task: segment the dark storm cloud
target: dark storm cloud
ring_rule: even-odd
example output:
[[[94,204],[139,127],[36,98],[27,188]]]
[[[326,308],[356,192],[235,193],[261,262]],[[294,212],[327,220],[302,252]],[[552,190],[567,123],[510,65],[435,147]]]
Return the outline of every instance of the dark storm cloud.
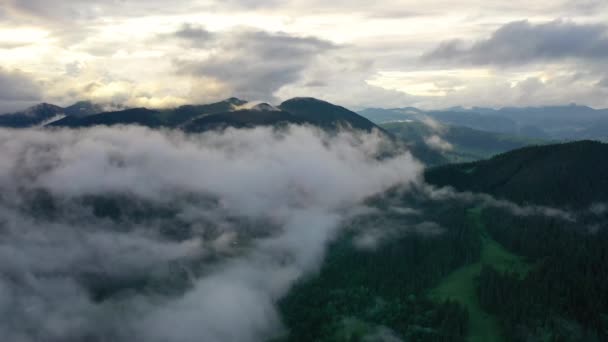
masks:
[[[29,75],[17,70],[12,71],[4,69],[0,66],[0,114],[20,109],[26,105],[40,100],[42,96],[40,85],[35,82]]]
[[[175,61],[175,65],[180,74],[215,78],[226,84],[233,92],[235,96],[251,99],[271,101],[275,92],[283,86],[298,80],[302,71],[319,55],[328,50],[336,48],[333,43],[312,37],[297,37],[282,33],[272,33],[250,30],[239,30],[212,34],[199,27],[185,26],[174,34],[177,38],[188,41],[191,47],[195,48],[203,46],[213,52],[208,58],[197,60],[180,59]]]
[[[183,39],[197,46],[202,43],[204,43],[213,38],[213,34],[209,31],[202,27],[186,23],[177,31],[174,34],[175,37]]]
[[[484,65],[516,65],[540,61],[560,60],[569,58],[578,59],[600,60],[608,57],[608,26],[597,24],[578,24],[568,21],[557,20],[542,24],[533,24],[527,21],[511,22],[499,28],[489,38],[470,43],[464,40],[452,40],[443,42],[435,49],[423,55],[423,60],[461,64]]]

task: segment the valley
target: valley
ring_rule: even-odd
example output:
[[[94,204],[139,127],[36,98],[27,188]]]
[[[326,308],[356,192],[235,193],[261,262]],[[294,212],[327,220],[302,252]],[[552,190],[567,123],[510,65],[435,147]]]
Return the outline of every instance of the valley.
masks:
[[[600,157],[608,152],[605,143],[590,141],[557,143],[450,125],[427,119],[376,124],[345,108],[312,98],[295,98],[277,106],[259,103],[243,109],[247,101],[231,98],[221,102],[159,110],[141,108],[95,113],[102,107],[90,104],[70,115],[60,107],[37,106],[28,112],[27,119],[13,120],[26,126],[1,130],[5,142],[36,139],[34,144],[7,145],[23,173],[33,175],[34,183],[10,190],[18,196],[17,206],[5,198],[0,207],[18,216],[36,218],[25,229],[35,231],[40,223],[73,229],[74,222],[87,222],[91,234],[114,234],[121,239],[150,239],[169,245],[192,246],[190,251],[147,266],[134,257],[131,272],[105,273],[96,269],[75,269],[67,273],[81,288],[92,313],[110,303],[123,303],[142,295],[178,303],[215,277],[223,284],[211,291],[232,287],[231,279],[254,293],[252,309],[276,315],[284,328],[267,339],[273,341],[450,341],[603,340],[607,335],[606,259],[608,183],[603,175],[608,172]],[[75,177],[81,167],[71,154],[96,156],[87,174],[105,170],[96,177]],[[52,185],[65,173],[76,180],[68,190]],[[273,280],[272,286],[242,270],[243,264]],[[235,167],[228,182],[217,183],[213,180],[226,172],[224,165]],[[36,122],[58,114],[66,116],[43,127]],[[232,182],[250,190],[246,199],[231,187]],[[30,249],[29,241],[11,234],[11,238]],[[376,190],[359,193],[361,183]],[[103,149],[81,152],[102,142]],[[113,330],[101,335],[122,338]],[[149,179],[161,180],[161,184],[150,187]],[[82,260],[98,260],[85,252]],[[41,161],[21,154],[41,155]],[[128,178],[126,189],[116,186]],[[250,173],[255,175],[256,183],[248,182]],[[32,263],[30,272],[41,274]],[[171,166],[171,173],[157,171]],[[277,216],[267,214],[280,207]],[[300,168],[291,169],[295,158]],[[50,158],[48,166],[37,164]],[[141,172],[147,177],[130,178]],[[11,120],[26,114],[11,114]],[[64,248],[76,248],[71,241]]]
[[[0,0],[0,342],[608,342],[608,0],[383,0],[373,1],[273,0]]]
[[[441,281],[438,286],[430,290],[428,295],[435,301],[453,300],[465,307],[469,314],[468,341],[474,342],[489,341],[501,341],[505,340],[500,330],[501,328],[495,317],[487,313],[481,308],[477,292],[478,281],[483,265],[491,267],[503,273],[516,273],[522,278],[526,276],[531,266],[520,257],[511,253],[489,236],[481,219],[481,208],[468,210],[469,224],[475,226],[481,236],[481,248],[480,259],[474,263],[460,268],[454,271]]]

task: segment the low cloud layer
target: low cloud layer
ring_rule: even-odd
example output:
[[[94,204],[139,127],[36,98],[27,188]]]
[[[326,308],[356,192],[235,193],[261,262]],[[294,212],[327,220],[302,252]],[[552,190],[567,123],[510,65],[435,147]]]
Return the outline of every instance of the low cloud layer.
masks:
[[[381,140],[377,136],[342,133],[332,137],[308,127],[294,127],[281,131],[263,128],[188,136],[172,131],[161,132],[134,127],[76,130],[0,130],[0,147],[4,153],[0,165],[0,228],[3,237],[0,243],[0,312],[5,319],[0,322],[0,334],[8,341],[146,340],[151,341],[260,341],[282,332],[281,321],[274,304],[288,290],[293,281],[319,267],[327,243],[336,235],[342,221],[358,213],[364,200],[397,185],[407,185],[420,180],[421,166],[408,153],[380,161],[375,156]]]
[[[435,134],[427,137],[424,140],[427,145],[431,148],[441,152],[451,151],[453,149],[453,145],[447,141],[445,140],[440,136]]]
[[[469,203],[480,208],[496,208],[503,209],[509,212],[513,215],[520,216],[543,216],[550,217],[570,222],[576,221],[576,213],[563,209],[538,205],[521,205],[507,200],[494,198],[493,196],[483,193],[459,192],[450,187],[436,188],[432,186],[425,185],[421,189],[425,196],[428,196],[429,199],[442,201],[449,200],[459,201],[463,203]]]

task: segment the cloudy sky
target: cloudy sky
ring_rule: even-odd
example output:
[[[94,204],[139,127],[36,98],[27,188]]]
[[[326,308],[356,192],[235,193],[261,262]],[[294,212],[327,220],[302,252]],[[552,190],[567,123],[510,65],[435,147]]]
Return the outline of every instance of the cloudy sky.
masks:
[[[294,96],[314,96],[353,108],[407,106],[437,108],[457,105],[470,106],[514,106],[576,103],[608,108],[608,2],[604,0],[485,0],[386,0],[373,2],[358,0],[175,0],[170,2],[155,0],[0,0],[0,111],[14,110],[42,101],[65,105],[81,99],[125,104],[131,106],[163,107],[213,101],[232,96],[275,103]]]

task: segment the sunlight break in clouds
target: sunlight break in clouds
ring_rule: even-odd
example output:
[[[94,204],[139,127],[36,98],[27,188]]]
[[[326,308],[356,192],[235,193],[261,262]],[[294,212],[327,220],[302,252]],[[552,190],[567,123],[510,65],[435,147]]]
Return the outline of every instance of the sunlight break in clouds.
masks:
[[[241,96],[253,101],[278,102],[296,96],[319,97],[354,108],[377,106],[438,108],[461,105],[516,106],[579,103],[599,107],[607,107],[608,89],[603,85],[608,73],[605,64],[608,3],[600,0],[568,1],[563,0],[509,1],[436,0],[423,3],[411,0],[385,0],[372,4],[362,1],[253,1],[177,0],[169,7],[163,1],[39,0],[18,1],[0,0],[0,63],[6,73],[23,72],[41,91],[41,100],[64,106],[85,99],[135,106],[167,107],[189,103],[211,102],[232,96]],[[36,102],[0,96],[0,112],[14,111]],[[532,92],[528,84],[538,80]],[[183,34],[187,27],[194,29],[190,34]]]

